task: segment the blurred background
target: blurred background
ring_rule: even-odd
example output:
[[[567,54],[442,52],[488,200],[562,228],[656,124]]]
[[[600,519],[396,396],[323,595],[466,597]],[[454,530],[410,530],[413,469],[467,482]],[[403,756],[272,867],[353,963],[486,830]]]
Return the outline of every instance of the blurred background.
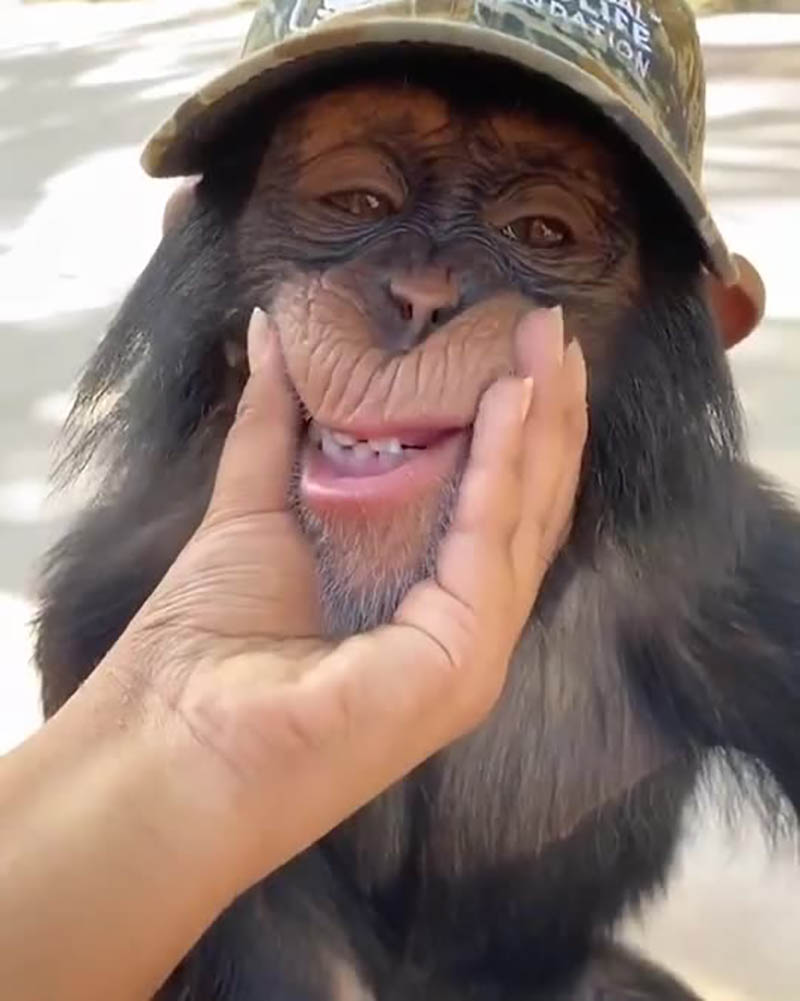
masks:
[[[174,183],[148,180],[137,165],[142,142],[178,101],[235,56],[252,13],[252,4],[207,0],[131,0],[96,2],[0,0],[0,651],[0,754],[34,730],[40,719],[36,679],[30,666],[30,620],[36,562],[69,516],[69,499],[49,496],[48,475],[53,439],[69,407],[74,381],[120,299],[150,255],[158,239],[162,207]],[[753,458],[800,498],[800,0],[696,0],[709,77],[706,185],[727,242],[757,263],[768,285],[768,311],[760,330],[732,352],[731,361],[747,414]],[[630,920],[621,933],[682,975],[709,1001],[798,1001],[800,997],[800,853],[789,839],[767,847],[754,817],[744,811],[732,826],[724,824],[719,811],[704,798],[687,814],[685,842],[665,898]]]

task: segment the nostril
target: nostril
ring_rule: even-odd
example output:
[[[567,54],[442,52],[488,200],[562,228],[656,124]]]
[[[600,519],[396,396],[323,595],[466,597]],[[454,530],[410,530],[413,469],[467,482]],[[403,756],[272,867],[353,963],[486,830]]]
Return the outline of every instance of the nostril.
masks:
[[[428,331],[447,322],[458,305],[459,295],[451,269],[433,270],[392,276],[388,284],[388,294],[394,305],[398,319],[407,329],[404,336],[421,337]]]

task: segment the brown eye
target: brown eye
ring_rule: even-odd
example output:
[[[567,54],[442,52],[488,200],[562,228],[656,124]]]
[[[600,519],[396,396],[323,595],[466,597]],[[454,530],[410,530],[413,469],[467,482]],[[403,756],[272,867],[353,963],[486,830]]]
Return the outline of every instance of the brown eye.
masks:
[[[380,220],[392,214],[395,210],[393,205],[385,196],[366,191],[347,191],[330,194],[323,199],[324,203],[358,219],[369,220]]]
[[[551,217],[541,216],[527,216],[514,221],[502,227],[501,232],[507,238],[524,244],[533,248],[544,249],[562,246],[570,242],[572,235],[568,227],[559,220]]]

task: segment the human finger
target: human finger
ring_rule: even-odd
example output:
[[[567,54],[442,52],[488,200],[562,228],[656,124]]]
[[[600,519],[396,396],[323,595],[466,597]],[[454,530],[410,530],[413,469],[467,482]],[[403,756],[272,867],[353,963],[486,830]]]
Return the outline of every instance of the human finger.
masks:
[[[522,432],[533,389],[529,380],[511,378],[498,381],[483,395],[476,420],[471,449],[451,527],[441,544],[434,579],[421,582],[410,591],[395,613],[394,624],[412,629],[412,638],[405,636],[405,643],[413,642],[413,632],[439,647],[439,651],[451,665],[464,665],[474,658],[479,645],[488,643],[500,663],[516,641],[521,622],[507,615],[514,586],[510,544],[520,519]],[[498,679],[488,679],[491,691],[499,690]],[[465,695],[471,698],[476,695],[465,680]]]
[[[570,527],[576,499],[589,424],[587,401],[587,372],[584,358],[579,342],[573,339],[565,352],[564,365],[564,424],[565,446],[562,473],[556,489],[554,502],[550,508],[549,522],[545,527],[545,546],[549,549],[563,544]]]
[[[265,313],[257,307],[250,318],[247,340],[250,375],[242,394],[234,421],[225,443],[219,465],[208,517],[229,517],[286,509],[289,485],[296,449],[298,429],[298,411],[289,386],[279,340]]]
[[[569,355],[569,371],[564,350],[563,317],[560,309],[533,313],[524,318],[517,333],[519,367],[533,379],[534,388],[530,410],[523,433],[522,484],[522,513],[513,545],[513,554],[523,600],[537,587],[555,555],[558,541],[562,538],[570,515],[572,500],[561,486],[569,482],[570,472],[579,462],[582,443],[578,445],[568,436],[568,428],[573,426],[572,415],[586,398],[575,378],[573,353]]]
[[[551,309],[534,309],[524,314],[519,321],[514,332],[514,343],[516,370],[520,375],[549,380],[553,373],[561,367],[564,359],[564,323],[562,307],[558,306]]]
[[[473,541],[492,543],[509,535],[516,526],[519,516],[522,443],[522,430],[531,399],[532,379],[501,378],[488,388],[481,399],[474,424],[469,453],[448,537],[474,536]]]
[[[171,194],[165,205],[162,218],[162,235],[165,235],[183,223],[188,217],[195,203],[197,188],[201,180],[201,176],[192,176],[182,180],[178,187]]]
[[[510,547],[520,519],[522,435],[525,419],[531,400],[532,385],[529,379],[507,378],[499,380],[485,392],[478,408],[469,454],[450,527],[440,546],[436,567],[436,585],[479,617],[484,614],[487,596],[497,597],[497,593],[510,585]],[[438,601],[422,603],[418,614],[434,613],[439,617]],[[401,606],[400,617],[408,613],[413,597],[407,606]],[[450,639],[442,635],[441,640],[447,645]]]

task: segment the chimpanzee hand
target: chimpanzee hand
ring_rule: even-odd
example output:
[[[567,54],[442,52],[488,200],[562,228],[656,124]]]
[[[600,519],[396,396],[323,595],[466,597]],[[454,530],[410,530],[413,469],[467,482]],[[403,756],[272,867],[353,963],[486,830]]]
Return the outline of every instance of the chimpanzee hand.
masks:
[[[185,731],[207,758],[203,783],[229,782],[239,819],[240,856],[252,867],[245,878],[257,879],[320,836],[442,746],[478,724],[499,696],[512,652],[545,573],[568,527],[586,432],[586,377],[582,354],[575,340],[564,353],[561,311],[533,311],[521,321],[517,334],[520,376],[497,381],[482,397],[452,526],[441,547],[435,577],[413,587],[388,626],[336,643],[323,638],[312,553],[286,501],[297,444],[298,413],[286,380],[279,343],[262,312],[255,311],[247,337],[251,374],[223,453],[211,504],[199,529],[103,665],[150,712]]]

